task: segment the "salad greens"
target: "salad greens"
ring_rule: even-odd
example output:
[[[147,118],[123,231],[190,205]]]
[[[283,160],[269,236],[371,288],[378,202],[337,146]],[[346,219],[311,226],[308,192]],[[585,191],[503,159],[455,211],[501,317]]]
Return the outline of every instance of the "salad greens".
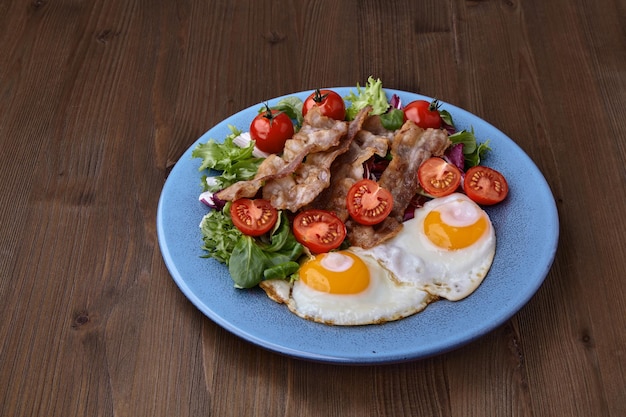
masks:
[[[359,111],[369,105],[373,107],[370,114],[380,116],[383,127],[392,131],[399,129],[404,124],[404,114],[402,110],[391,105],[387,98],[386,94],[382,87],[382,81],[379,79],[376,80],[370,76],[363,90],[357,82],[357,95],[352,91],[343,99],[351,103],[346,109],[346,120],[354,120]]]
[[[268,239],[256,239],[250,236],[242,235],[235,244],[228,263],[229,271],[237,288],[250,288],[256,286],[264,279],[287,279],[298,271],[299,267],[298,258],[304,253],[304,247],[297,242],[291,231],[288,219],[284,212],[282,212],[277,223]]]
[[[303,105],[303,101],[299,98],[294,96],[290,96],[282,99],[274,106],[271,108],[280,111],[284,113],[292,119],[296,121],[296,126],[301,126],[303,121],[302,109]]]
[[[467,168],[479,165],[483,155],[491,149],[488,145],[490,140],[482,143],[478,143],[475,136],[473,128],[470,131],[464,130],[459,131],[449,136],[450,141],[454,144],[462,144],[462,150],[465,161],[465,166]]]
[[[210,139],[207,143],[198,145],[192,152],[192,157],[202,159],[202,163],[198,171],[203,171],[207,169],[222,171],[220,175],[215,176],[209,185],[206,180],[206,174],[202,178],[203,182],[202,186],[204,191],[217,191],[227,187],[239,181],[248,180],[254,177],[263,158],[258,158],[253,156],[254,146],[254,142],[249,142],[246,146],[242,147],[235,144],[233,140],[243,133],[233,126],[229,125],[230,132],[232,133],[225,138],[223,143],[217,143],[214,139]]]
[[[303,246],[297,242],[290,229],[289,222],[285,214],[281,212],[278,222],[268,237],[258,239],[245,235],[234,226],[229,214],[230,203],[222,210],[210,210],[203,218],[200,224],[204,244],[202,248],[207,252],[206,257],[212,257],[227,265],[237,288],[250,288],[256,286],[263,279],[287,279],[298,271],[299,265],[297,261],[304,251]]]
[[[382,87],[382,81],[379,79],[375,80],[372,76],[370,76],[364,88],[361,88],[359,84],[356,85],[357,93],[356,95],[352,90],[348,95],[343,98],[351,103],[346,109],[346,120],[352,120],[355,118],[359,111],[369,105],[373,108],[371,114],[376,115],[381,115],[385,113],[390,106],[385,92]]]
[[[229,213],[230,202],[226,206],[223,210],[209,210],[201,221],[200,225],[204,246],[201,248],[207,252],[206,257],[212,257],[223,263],[228,264],[230,257],[237,242],[243,235],[241,231],[235,227],[228,213]]]

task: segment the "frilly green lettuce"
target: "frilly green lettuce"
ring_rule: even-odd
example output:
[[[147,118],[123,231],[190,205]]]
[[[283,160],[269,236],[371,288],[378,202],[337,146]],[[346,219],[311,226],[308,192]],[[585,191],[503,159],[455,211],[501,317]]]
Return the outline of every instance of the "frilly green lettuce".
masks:
[[[382,82],[379,78],[375,80],[372,76],[370,76],[364,88],[361,88],[357,82],[357,91],[356,95],[352,90],[348,95],[343,98],[351,103],[346,110],[346,120],[353,120],[360,110],[369,105],[373,108],[371,114],[376,115],[384,114],[389,109],[389,103],[386,95],[382,87]]]

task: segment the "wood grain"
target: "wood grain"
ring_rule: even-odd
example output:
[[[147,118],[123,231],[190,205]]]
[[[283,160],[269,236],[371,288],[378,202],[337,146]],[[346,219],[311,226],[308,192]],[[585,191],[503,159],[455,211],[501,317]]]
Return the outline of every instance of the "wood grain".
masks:
[[[0,0],[0,416],[355,416],[626,416],[626,293],[624,289],[626,241],[626,127],[626,5],[618,1],[513,0],[391,1],[148,1]],[[386,87],[423,93],[453,103],[491,122],[516,141],[544,173],[557,201],[561,226],[559,247],[553,267],[535,297],[507,323],[480,339],[451,352],[420,361],[382,366],[338,366],[297,360],[270,352],[237,338],[199,313],[176,287],[161,258],[156,235],[156,208],[163,183],[178,158],[202,133],[227,116],[269,98],[306,89],[363,84],[369,75],[382,78]]]

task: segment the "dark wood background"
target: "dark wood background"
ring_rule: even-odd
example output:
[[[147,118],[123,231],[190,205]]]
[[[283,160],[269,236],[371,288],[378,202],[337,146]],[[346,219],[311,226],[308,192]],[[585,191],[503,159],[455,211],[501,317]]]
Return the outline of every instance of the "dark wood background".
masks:
[[[0,0],[0,411],[1,416],[525,416],[626,416],[626,168],[626,3],[622,0],[496,0],[278,1]],[[225,117],[269,98],[315,87],[362,85],[370,74],[382,79],[385,86],[439,97],[487,120],[512,137],[538,165],[553,190],[561,221],[560,244],[553,267],[536,296],[505,325],[476,341],[447,354],[403,364],[361,367],[326,365],[287,358],[252,345],[223,330],[196,310],[177,288],[163,263],[156,238],[156,207],[163,183],[178,158],[199,136]]]

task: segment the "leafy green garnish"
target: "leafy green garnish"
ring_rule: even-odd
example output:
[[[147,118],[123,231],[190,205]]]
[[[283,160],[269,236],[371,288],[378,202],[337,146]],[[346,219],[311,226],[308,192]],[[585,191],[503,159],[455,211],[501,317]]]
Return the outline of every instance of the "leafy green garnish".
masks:
[[[397,109],[392,109],[386,113],[380,115],[381,122],[384,128],[391,131],[394,131],[402,127],[404,120],[404,111]]]
[[[357,95],[352,91],[346,96],[343,98],[351,103],[346,110],[346,120],[353,120],[361,109],[365,108],[367,105],[371,105],[373,109],[371,114],[376,115],[381,115],[385,113],[389,107],[388,100],[382,86],[382,81],[379,79],[375,80],[372,76],[370,76],[364,88],[361,88],[357,82]]]
[[[216,191],[227,187],[236,182],[253,178],[257,171],[259,166],[263,159],[254,157],[252,154],[254,149],[254,142],[250,141],[247,146],[241,147],[234,143],[234,139],[243,133],[233,126],[229,125],[230,132],[232,133],[225,138],[223,143],[217,143],[213,138],[203,144],[198,144],[196,148],[192,151],[192,157],[203,159],[199,171],[210,169],[222,171],[221,175],[214,177],[213,185],[208,185],[205,180],[206,176],[203,177],[203,187],[204,191]]]
[[[237,288],[250,288],[256,286],[262,279],[288,279],[299,270],[298,260],[303,252],[303,246],[298,243],[290,229],[289,222],[285,213],[281,212],[278,222],[270,234],[259,238],[255,238],[243,234],[233,224],[229,214],[229,202],[223,211],[212,210],[204,216],[200,225],[204,244],[203,248],[207,253],[206,257],[212,257],[228,265],[230,274]]]
[[[212,257],[223,263],[228,263],[236,244],[243,234],[233,224],[231,218],[225,213],[229,213],[229,202],[223,211],[215,210],[211,210],[205,215],[201,221],[200,225],[204,246],[201,248],[207,252],[206,257]]]
[[[250,288],[256,286],[264,279],[287,279],[299,269],[298,258],[303,254],[303,246],[297,242],[290,228],[286,214],[282,211],[279,219],[268,240],[257,239],[244,235],[239,239],[232,252],[228,265],[231,276],[237,288]]]
[[[284,279],[294,274],[299,270],[300,266],[299,262],[291,261],[281,263],[269,268],[265,269],[263,275],[265,280],[272,279]]]
[[[257,285],[262,279],[265,267],[269,262],[266,255],[251,236],[243,235],[238,241],[234,248],[228,265],[230,274],[235,283],[235,286],[239,288],[251,288]]]
[[[303,121],[302,110],[303,105],[303,101],[299,98],[295,96],[290,96],[280,100],[275,106],[271,108],[280,111],[286,114],[288,117],[297,122],[297,126],[301,126]]]
[[[491,148],[488,146],[489,140],[483,143],[478,143],[475,136],[473,127],[470,131],[464,130],[459,131],[449,136],[449,138],[453,144],[463,143],[462,149],[466,168],[472,167],[480,164],[481,159]]]
[[[454,125],[451,114],[446,110],[439,110],[439,113],[441,117],[444,122],[445,123],[450,126],[454,126]]]

